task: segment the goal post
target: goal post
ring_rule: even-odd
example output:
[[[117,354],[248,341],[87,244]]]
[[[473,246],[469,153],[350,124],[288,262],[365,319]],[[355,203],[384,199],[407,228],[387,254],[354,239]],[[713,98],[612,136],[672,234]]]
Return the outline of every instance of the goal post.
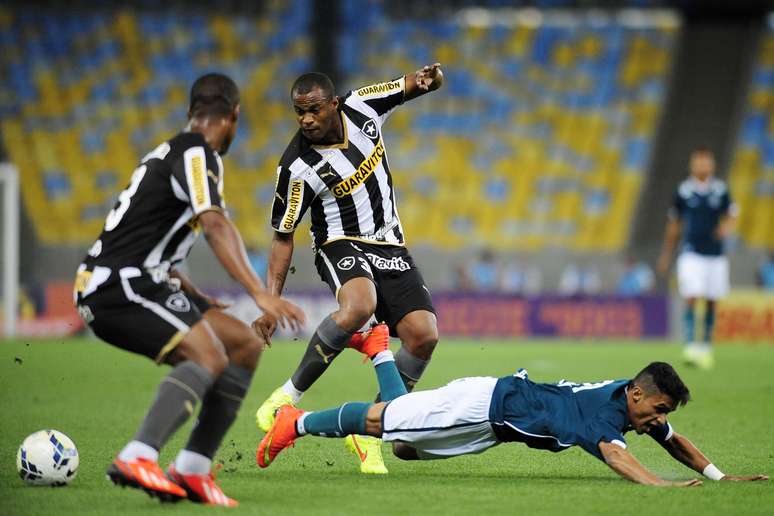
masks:
[[[18,314],[19,279],[19,230],[20,222],[19,205],[20,201],[19,186],[19,175],[17,167],[10,163],[0,163],[0,190],[2,190],[2,291],[3,321],[4,325],[3,332],[6,338],[15,337]]]

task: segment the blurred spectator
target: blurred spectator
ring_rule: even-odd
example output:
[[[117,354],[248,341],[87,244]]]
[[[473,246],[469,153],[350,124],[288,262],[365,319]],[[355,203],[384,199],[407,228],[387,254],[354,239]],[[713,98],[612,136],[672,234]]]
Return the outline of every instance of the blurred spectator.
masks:
[[[768,256],[764,258],[758,269],[756,276],[757,282],[760,287],[765,290],[774,290],[774,251],[770,251]]]
[[[644,262],[636,260],[631,256],[626,259],[623,270],[619,278],[616,288],[616,293],[623,296],[633,297],[643,295],[651,291],[654,285],[654,273],[650,266]]]
[[[528,265],[523,260],[515,259],[503,265],[501,276],[501,288],[503,293],[522,295],[535,294],[541,291],[542,284],[542,275],[540,269],[533,265]]]
[[[500,269],[495,256],[491,250],[485,248],[481,250],[478,256],[466,263],[457,266],[457,274],[458,278],[457,285],[460,290],[469,291],[496,292],[500,290]]]
[[[601,279],[598,271],[594,266],[588,265],[579,265],[571,262],[563,271],[560,280],[558,288],[559,293],[564,295],[595,294],[599,293],[601,289]]]

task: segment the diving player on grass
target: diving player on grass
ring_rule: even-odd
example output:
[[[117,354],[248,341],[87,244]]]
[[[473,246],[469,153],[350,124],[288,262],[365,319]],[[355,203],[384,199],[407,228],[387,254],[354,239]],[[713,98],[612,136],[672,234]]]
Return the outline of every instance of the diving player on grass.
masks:
[[[532,448],[559,452],[576,445],[604,462],[623,478],[641,484],[661,486],[697,486],[701,480],[673,481],[664,480],[648,470],[628,452],[624,434],[630,430],[651,436],[678,461],[713,480],[767,480],[765,475],[747,476],[725,475],[715,466],[685,437],[677,433],[667,421],[667,415],[690,399],[689,391],[672,367],[664,362],[652,362],[632,379],[579,384],[563,380],[556,384],[543,384],[530,381],[525,370],[503,378],[479,377],[458,379],[439,389],[407,393],[398,373],[386,338],[370,337],[352,346],[370,357],[375,368],[383,402],[376,403],[347,403],[337,408],[316,412],[305,412],[289,405],[280,408],[273,426],[260,443],[255,457],[260,467],[268,467],[280,451],[292,445],[297,438],[308,434],[327,437],[340,437],[351,433],[373,435],[393,443],[393,454],[405,460],[450,458],[454,456],[479,453],[505,442],[521,442]]]
[[[397,210],[391,172],[382,131],[383,124],[399,105],[439,88],[444,82],[440,64],[434,63],[394,80],[356,89],[341,97],[336,96],[331,79],[320,73],[306,73],[295,80],[290,93],[299,128],[280,161],[272,213],[272,226],[275,230],[268,267],[267,286],[276,296],[281,293],[293,254],[295,230],[306,211],[310,212],[316,267],[322,280],[327,283],[336,296],[338,308],[321,322],[309,342],[305,353],[293,374],[267,398],[256,412],[257,426],[266,432],[271,426],[276,410],[283,404],[295,405],[360,329],[373,317],[386,323],[371,331],[388,331],[401,340],[402,347],[395,355],[397,368],[408,390],[419,380],[430,359],[438,339],[436,317],[429,291],[407,248]],[[380,440],[350,436],[346,441],[347,447],[359,456],[361,471],[365,473],[387,473],[381,457]],[[253,323],[261,334],[272,334],[277,323],[270,313]]]

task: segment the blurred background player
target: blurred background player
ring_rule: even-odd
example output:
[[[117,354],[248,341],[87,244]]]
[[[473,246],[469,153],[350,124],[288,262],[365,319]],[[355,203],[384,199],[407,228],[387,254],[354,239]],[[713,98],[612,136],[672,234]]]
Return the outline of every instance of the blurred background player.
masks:
[[[280,160],[271,221],[275,231],[268,265],[267,282],[269,290],[277,295],[281,294],[292,258],[294,231],[306,211],[311,208],[311,226],[317,271],[335,294],[339,308],[320,323],[293,375],[266,400],[256,413],[258,427],[268,432],[278,408],[285,404],[295,405],[360,329],[375,315],[377,320],[386,322],[392,335],[401,339],[402,345],[396,356],[397,367],[407,388],[411,390],[426,368],[438,339],[437,323],[429,291],[404,243],[404,236],[396,206],[390,167],[382,134],[382,125],[400,104],[439,88],[444,81],[440,65],[436,63],[391,81],[365,86],[337,98],[332,81],[321,73],[307,73],[297,78],[290,91],[299,129]],[[348,443],[361,459],[361,471],[368,473],[386,473],[377,439],[358,443],[353,436]],[[276,322],[270,313],[255,321],[255,328],[268,337],[274,332]]]
[[[407,393],[399,380],[392,355],[385,342],[381,348],[371,338],[368,348],[358,348],[371,358],[385,402],[375,404],[350,402],[336,408],[317,412],[307,412],[288,405],[282,407],[273,426],[258,446],[256,457],[259,467],[267,468],[281,451],[294,443],[298,437],[309,434],[326,437],[340,437],[349,433],[369,434],[393,442],[393,454],[404,460],[431,460],[480,453],[505,442],[521,442],[532,448],[560,452],[577,445],[604,462],[621,477],[640,484],[662,486],[694,486],[702,484],[699,480],[671,481],[663,479],[648,470],[628,451],[624,434],[633,430],[638,434],[648,434],[681,463],[713,480],[755,481],[768,479],[766,475],[732,476],[723,474],[690,440],[674,431],[666,416],[690,400],[690,392],[672,366],[663,362],[652,362],[632,379],[579,384],[563,380],[554,385],[530,382],[524,368],[512,376],[460,378],[438,389]]]
[[[658,270],[662,275],[667,272],[677,243],[680,238],[680,250],[677,262],[677,276],[680,296],[685,300],[683,319],[684,341],[685,346],[684,357],[688,363],[704,368],[711,368],[714,362],[711,346],[717,301],[726,295],[729,289],[729,264],[724,252],[724,239],[733,232],[738,210],[732,199],[726,183],[714,177],[715,169],[714,153],[706,147],[698,147],[690,155],[690,177],[680,184],[674,196],[673,204],[669,211],[662,251],[658,261]],[[700,299],[706,299],[702,342],[697,342],[695,324],[696,301]]]
[[[157,395],[134,438],[120,452],[106,472],[114,484],[141,489],[165,502],[186,498],[204,504],[233,506],[238,503],[223,494],[210,472],[214,454],[236,416],[256,368],[264,343],[245,323],[221,311],[222,305],[202,294],[176,267],[187,256],[201,230],[226,271],[243,286],[259,307],[274,318],[296,325],[303,322],[303,313],[295,305],[269,294],[249,265],[240,233],[227,217],[222,197],[224,173],[221,159],[235,136],[239,114],[239,90],[229,76],[208,74],[197,79],[190,90],[189,124],[183,131],[145,156],[108,216],[102,232],[79,267],[75,286],[77,310],[98,337],[117,347],[174,366],[158,387]],[[160,449],[193,412],[199,402],[202,407],[191,437],[164,475],[157,462]]]

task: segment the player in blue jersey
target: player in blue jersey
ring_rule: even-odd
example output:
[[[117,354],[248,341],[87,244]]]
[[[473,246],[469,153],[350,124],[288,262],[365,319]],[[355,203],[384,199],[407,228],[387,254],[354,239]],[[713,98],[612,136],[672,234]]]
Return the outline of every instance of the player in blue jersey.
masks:
[[[732,200],[726,183],[714,177],[715,161],[712,151],[700,146],[690,154],[690,177],[681,183],[675,194],[672,206],[669,211],[663,248],[658,263],[658,271],[663,275],[668,271],[674,250],[681,235],[680,252],[677,262],[678,285],[680,294],[685,300],[683,319],[685,350],[684,356],[687,363],[708,369],[713,366],[711,343],[717,301],[728,293],[729,285],[728,261],[724,253],[724,239],[733,231],[738,210]],[[702,342],[697,341],[695,329],[695,317],[696,301],[700,299],[705,299],[704,330]]]
[[[337,408],[316,412],[305,412],[290,405],[283,405],[278,412],[274,424],[259,445],[256,456],[259,466],[267,467],[282,450],[292,445],[297,438],[308,434],[329,437],[341,437],[350,434],[366,434],[393,442],[393,453],[402,460],[437,459],[481,452],[505,442],[521,442],[530,447],[558,452],[576,445],[604,462],[619,475],[634,482],[651,485],[695,486],[702,483],[696,479],[675,482],[661,479],[642,465],[628,452],[624,434],[632,429],[639,434],[647,433],[680,462],[714,480],[766,480],[767,476],[732,476],[721,473],[688,439],[674,431],[667,421],[667,415],[690,399],[690,392],[669,363],[653,362],[631,379],[580,384],[564,381],[554,384],[543,384],[530,381],[525,370],[502,378],[484,377],[462,378],[438,389],[407,393],[385,340],[381,348],[359,349],[370,356],[375,369],[384,403],[347,403]]]

